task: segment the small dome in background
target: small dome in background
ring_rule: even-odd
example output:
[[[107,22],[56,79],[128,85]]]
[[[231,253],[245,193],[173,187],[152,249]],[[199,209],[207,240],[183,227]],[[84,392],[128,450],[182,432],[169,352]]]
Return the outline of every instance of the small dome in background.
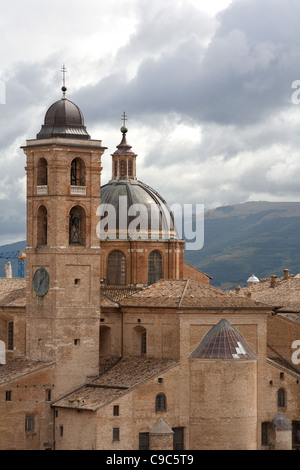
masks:
[[[247,283],[258,283],[260,282],[258,278],[253,274],[252,276],[248,278]]]

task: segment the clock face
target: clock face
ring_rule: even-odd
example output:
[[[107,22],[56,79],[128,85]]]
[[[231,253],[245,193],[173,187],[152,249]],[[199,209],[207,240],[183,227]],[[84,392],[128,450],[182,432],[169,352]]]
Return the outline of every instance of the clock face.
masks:
[[[33,277],[33,286],[35,293],[39,296],[43,296],[47,294],[49,287],[49,274],[47,270],[45,268],[41,267],[36,270]]]

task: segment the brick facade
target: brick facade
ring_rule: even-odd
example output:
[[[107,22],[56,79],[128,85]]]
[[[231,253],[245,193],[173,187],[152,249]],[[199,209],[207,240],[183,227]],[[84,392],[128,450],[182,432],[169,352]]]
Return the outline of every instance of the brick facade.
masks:
[[[0,279],[0,338],[7,346],[6,356],[0,365],[0,449],[116,450],[271,449],[296,449],[300,442],[295,431],[300,430],[299,389],[300,373],[290,360],[290,341],[300,339],[299,322],[275,310],[274,303],[239,293],[226,292],[208,285],[210,277],[183,263],[184,242],[173,236],[168,239],[103,239],[100,244],[98,231],[101,178],[101,156],[105,150],[100,141],[90,140],[77,107],[65,99],[65,89],[62,102],[55,104],[60,120],[51,112],[37,139],[28,141],[24,149],[27,159],[27,262],[26,279]],[[113,178],[118,181],[128,178],[136,182],[136,157],[126,140],[127,129],[122,126],[123,139],[113,157]],[[108,282],[108,256],[116,250],[123,254],[121,285]],[[196,356],[192,354],[212,336],[220,346],[217,356]],[[149,258],[153,251],[159,252],[160,279],[149,283]],[[224,321],[228,326],[227,330],[219,327]],[[223,356],[226,348],[231,351],[229,356]],[[55,132],[67,135],[51,135]]]

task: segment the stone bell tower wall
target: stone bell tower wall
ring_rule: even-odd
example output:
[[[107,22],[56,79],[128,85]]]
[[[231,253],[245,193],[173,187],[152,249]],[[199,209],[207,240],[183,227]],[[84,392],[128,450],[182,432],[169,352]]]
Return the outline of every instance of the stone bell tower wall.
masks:
[[[87,377],[98,373],[99,367],[100,281],[100,241],[97,235],[97,209],[100,203],[100,192],[101,156],[104,151],[100,141],[79,141],[75,139],[52,138],[29,141],[24,149],[27,159],[27,220],[26,277],[28,281],[26,304],[26,353],[30,358],[56,361],[56,396],[61,394],[83,383]],[[40,295],[33,284],[34,274],[41,267],[47,271],[49,278],[49,284],[45,295]],[[41,165],[44,166],[44,180],[41,181]]]

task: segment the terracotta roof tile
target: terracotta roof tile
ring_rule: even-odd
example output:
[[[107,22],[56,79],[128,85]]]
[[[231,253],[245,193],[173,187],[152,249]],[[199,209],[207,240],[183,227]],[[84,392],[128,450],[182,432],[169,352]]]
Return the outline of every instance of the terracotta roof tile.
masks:
[[[125,299],[120,301],[120,306],[149,307],[196,308],[269,308],[265,305],[243,296],[238,296],[231,292],[222,290],[218,288],[189,279],[187,280],[161,280],[139,292]]]
[[[121,300],[134,294],[142,289],[142,287],[127,287],[111,286],[101,285],[100,291],[102,296],[109,300],[113,302],[118,302]]]
[[[54,361],[45,361],[31,360],[23,356],[19,356],[8,360],[6,364],[0,366],[0,385],[13,380],[17,379],[30,373],[36,372],[36,371],[54,364]]]
[[[101,307],[110,307],[115,308],[119,306],[117,302],[115,301],[114,301],[101,293],[100,296],[100,303]]]
[[[291,312],[295,313],[300,312],[300,277],[296,276],[290,276],[288,279],[278,278],[275,287],[271,287],[271,279],[263,280],[250,287],[244,288],[239,291],[240,297],[251,293],[251,299],[268,304],[273,308],[279,309],[282,312]]]
[[[92,410],[96,410],[114,400],[136,386],[150,379],[176,365],[177,361],[169,359],[163,359],[128,357],[120,360],[112,367],[95,379],[88,383],[82,388],[55,402],[52,406]]]

